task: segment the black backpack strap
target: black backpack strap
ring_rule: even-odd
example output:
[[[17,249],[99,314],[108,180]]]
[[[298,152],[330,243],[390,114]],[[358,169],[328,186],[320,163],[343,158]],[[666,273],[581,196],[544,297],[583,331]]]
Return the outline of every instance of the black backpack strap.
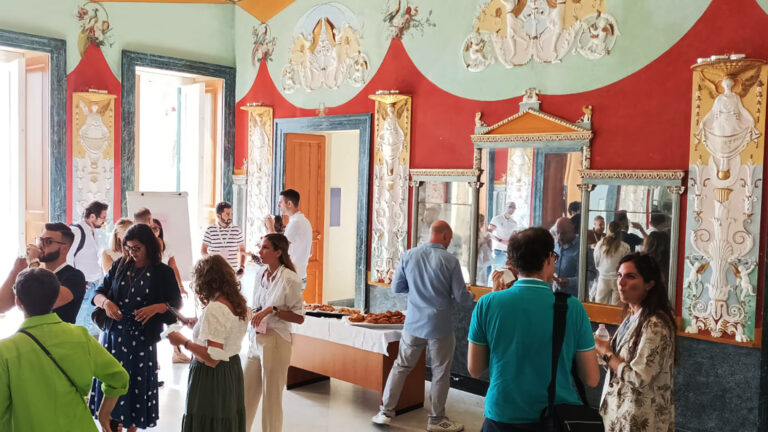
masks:
[[[563,292],[554,292],[555,297],[553,319],[552,353],[551,366],[551,380],[548,389],[548,409],[550,412],[554,404],[556,389],[556,379],[559,356],[561,352],[565,334],[567,312],[568,308],[567,302],[570,295]]]
[[[23,329],[17,331],[26,335],[34,341],[44,352],[61,372],[66,378],[73,387],[78,394],[81,395],[75,383],[64,370],[47,349],[37,338],[27,331]]]
[[[74,257],[76,257],[79,252],[83,249],[85,241],[85,231],[82,226],[78,224],[74,224],[69,226],[71,227],[69,228],[76,227],[80,232],[80,238],[78,244],[78,245],[73,256]]]

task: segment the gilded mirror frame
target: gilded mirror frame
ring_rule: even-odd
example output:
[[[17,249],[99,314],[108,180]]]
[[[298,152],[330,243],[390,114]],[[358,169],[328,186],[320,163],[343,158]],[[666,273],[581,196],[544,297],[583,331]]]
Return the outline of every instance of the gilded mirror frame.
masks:
[[[537,89],[528,89],[519,105],[519,112],[501,121],[489,126],[481,120],[482,113],[475,113],[475,131],[471,138],[475,151],[475,169],[481,173],[484,183],[490,185],[494,177],[495,149],[534,149],[544,153],[566,153],[581,152],[582,169],[590,169],[590,148],[593,135],[591,128],[591,106],[582,107],[583,114],[575,123],[540,110],[540,102]],[[539,170],[534,172],[531,182],[535,190],[540,190],[544,182]],[[534,201],[532,208],[536,222],[541,219],[541,204]],[[473,291],[478,297],[490,291],[488,287],[474,286]],[[490,186],[486,189],[488,202],[493,201],[493,192]],[[474,263],[475,272],[471,274],[472,286],[476,280],[476,263]],[[482,151],[487,149],[487,159],[483,160]],[[478,217],[479,207],[474,217],[476,223]],[[478,188],[484,184],[480,182]]]
[[[587,302],[586,272],[588,247],[587,242],[587,235],[590,217],[590,194],[597,185],[628,186],[666,187],[672,198],[672,208],[670,232],[670,239],[668,297],[674,309],[676,296],[678,246],[680,230],[680,206],[681,196],[685,189],[683,185],[683,178],[686,172],[679,170],[586,170],[580,172],[581,182],[579,186],[582,192],[582,222],[580,227],[579,292],[579,298],[584,305],[592,321],[596,321],[617,324],[621,323],[621,307]]]
[[[410,169],[411,180],[409,184],[412,190],[411,205],[411,224],[409,248],[416,247],[418,242],[419,222],[418,208],[419,204],[419,186],[425,182],[439,182],[468,183],[472,191],[470,198],[471,211],[470,216],[470,226],[476,226],[480,184],[479,179],[481,171],[477,169]],[[469,247],[469,284],[474,285],[477,261],[477,247]],[[470,230],[470,245],[477,245],[477,230]]]

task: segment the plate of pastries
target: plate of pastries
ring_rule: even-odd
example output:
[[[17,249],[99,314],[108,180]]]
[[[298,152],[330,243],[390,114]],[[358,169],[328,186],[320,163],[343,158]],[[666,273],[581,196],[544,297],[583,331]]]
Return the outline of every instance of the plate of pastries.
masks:
[[[342,318],[350,325],[358,326],[370,328],[402,329],[405,319],[405,314],[400,311],[394,311],[388,310],[382,313],[355,314]]]
[[[304,307],[306,314],[310,316],[327,317],[332,317],[339,318],[343,316],[350,315],[359,314],[361,310],[344,307],[335,307],[331,305],[323,304],[306,304]]]

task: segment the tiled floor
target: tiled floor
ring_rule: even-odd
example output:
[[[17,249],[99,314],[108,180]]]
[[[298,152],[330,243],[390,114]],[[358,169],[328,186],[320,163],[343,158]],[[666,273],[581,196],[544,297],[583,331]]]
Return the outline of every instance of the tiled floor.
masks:
[[[383,431],[388,430],[393,432],[425,430],[427,419],[426,408],[418,409],[395,418],[389,427],[374,426],[369,419],[378,411],[379,399],[378,393],[336,380],[329,380],[284,392],[284,431]],[[157,427],[149,430],[166,432],[179,431],[185,404],[187,381],[187,365],[171,363],[171,347],[166,340],[157,345],[160,365],[159,377],[165,384],[160,391],[160,418]],[[465,424],[467,431],[479,431],[482,422],[483,398],[464,392],[451,390],[447,402],[447,413],[452,419]],[[23,318],[19,310],[14,310],[0,317],[0,338],[7,337],[16,331]],[[261,430],[260,423],[261,413],[258,413],[252,432]],[[426,393],[428,399],[430,382],[426,382]],[[247,340],[244,345],[243,356],[247,347]]]

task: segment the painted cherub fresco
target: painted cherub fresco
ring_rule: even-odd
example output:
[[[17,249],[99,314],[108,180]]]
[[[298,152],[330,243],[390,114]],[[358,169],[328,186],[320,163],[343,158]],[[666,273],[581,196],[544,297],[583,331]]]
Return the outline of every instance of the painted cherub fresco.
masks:
[[[109,16],[105,8],[101,3],[93,1],[89,1],[78,7],[76,15],[81,27],[77,43],[81,58],[84,54],[86,49],[89,45],[94,44],[99,47],[107,45],[111,47],[113,43],[111,39],[111,34],[112,28],[109,20]]]
[[[390,2],[387,3],[387,13],[383,16],[383,21],[388,24],[387,35],[387,39],[402,39],[404,35],[413,29],[418,30],[422,35],[426,27],[436,27],[435,23],[431,21],[432,11],[428,11],[426,16],[419,16],[419,6],[411,6],[410,0],[396,0],[396,4],[392,7]]]

